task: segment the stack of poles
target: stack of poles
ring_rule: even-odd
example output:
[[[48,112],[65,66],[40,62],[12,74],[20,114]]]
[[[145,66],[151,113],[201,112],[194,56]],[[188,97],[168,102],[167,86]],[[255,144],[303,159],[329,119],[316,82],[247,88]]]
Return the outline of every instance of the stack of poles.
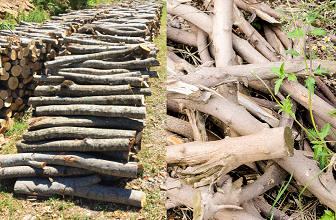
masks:
[[[38,85],[34,92],[35,97],[30,97],[28,103],[34,107],[33,117],[29,122],[29,130],[22,135],[24,140],[17,143],[18,154],[0,156],[0,179],[16,177],[20,177],[15,184],[14,189],[16,193],[40,196],[71,195],[109,202],[122,203],[140,207],[144,206],[146,196],[144,192],[101,185],[97,183],[118,179],[119,177],[134,178],[143,171],[142,164],[135,162],[130,162],[131,155],[137,153],[141,148],[142,130],[146,124],[142,121],[146,116],[146,110],[144,106],[144,97],[151,95],[147,81],[151,77],[158,77],[157,72],[149,71],[150,67],[160,65],[155,57],[158,50],[149,40],[155,34],[153,26],[142,31],[133,29],[120,31],[109,27],[109,21],[103,20],[104,24],[99,24],[99,31],[95,29],[95,25],[87,24],[80,26],[70,38],[75,38],[83,41],[69,42],[67,37],[57,39],[65,45],[64,55],[54,60],[43,62],[47,71],[46,75],[35,75],[34,80]],[[153,18],[153,24],[159,19],[163,5],[159,3],[129,1],[120,16],[113,19],[121,19],[128,13],[137,19],[145,14]],[[104,17],[110,14],[116,14],[121,6],[104,5]],[[85,53],[74,53],[69,47],[82,48]],[[129,36],[129,32],[138,32],[143,34],[137,36]],[[116,31],[120,35],[110,34],[111,30]],[[99,46],[90,43],[100,41]],[[103,46],[105,50],[94,50]],[[114,43],[116,37],[119,43]],[[62,45],[57,51],[62,51]],[[90,34],[86,31],[91,28]]]

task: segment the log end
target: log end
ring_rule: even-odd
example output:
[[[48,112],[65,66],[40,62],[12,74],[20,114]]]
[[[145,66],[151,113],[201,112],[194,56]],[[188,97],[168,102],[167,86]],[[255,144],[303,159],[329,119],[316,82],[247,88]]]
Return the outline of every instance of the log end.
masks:
[[[293,156],[294,154],[294,138],[292,134],[292,130],[288,127],[285,127],[284,132],[284,138],[287,150],[288,156]]]
[[[46,162],[41,162],[40,168],[44,168],[47,164]]]
[[[143,191],[142,194],[140,201],[141,205],[140,203],[141,207],[145,207],[144,206],[146,203],[146,195]]]

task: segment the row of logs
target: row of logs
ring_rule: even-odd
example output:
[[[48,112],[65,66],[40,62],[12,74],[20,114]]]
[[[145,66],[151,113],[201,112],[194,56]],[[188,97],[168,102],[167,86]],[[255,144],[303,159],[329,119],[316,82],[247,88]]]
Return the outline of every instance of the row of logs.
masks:
[[[22,135],[24,140],[17,143],[18,154],[0,156],[0,179],[15,177],[20,177],[16,182],[13,190],[17,193],[42,196],[61,195],[72,195],[109,202],[122,203],[143,208],[146,198],[145,192],[126,189],[100,185],[101,182],[115,180],[122,178],[136,178],[143,170],[142,166],[133,155],[141,150],[142,131],[145,126],[146,109],[144,105],[144,97],[151,94],[147,80],[151,77],[158,77],[157,72],[149,71],[149,67],[161,65],[155,58],[158,51],[152,43],[148,42],[145,34],[135,37],[109,31],[113,30],[108,25],[114,22],[104,21],[107,25],[100,25],[99,33],[104,36],[98,40],[103,43],[93,44],[92,38],[99,38],[97,32],[79,31],[94,20],[106,19],[109,14],[116,19],[122,18],[112,4],[101,9],[74,11],[54,18],[39,28],[48,30],[49,26],[57,27],[57,23],[65,26],[70,22],[69,28],[78,25],[79,29],[73,28],[73,35],[56,39],[64,45],[59,47],[57,59],[43,62],[48,73],[41,75],[35,75],[34,80],[38,85],[34,91],[34,97],[29,98],[28,103],[34,108],[33,117],[29,122],[29,130]],[[146,19],[159,19],[163,5],[157,2],[131,1],[136,5],[147,9],[146,12],[139,11],[130,4],[126,8],[134,17],[150,14]],[[92,48],[92,51],[87,51],[83,53],[74,53],[67,48],[75,46],[85,49]],[[144,32],[151,33],[151,27],[144,22],[137,20],[139,24],[147,26]],[[114,50],[109,50],[112,38],[117,38],[119,42],[112,46]],[[94,50],[103,46],[104,50]]]
[[[331,128],[325,139],[332,155],[327,160],[325,166],[334,162],[336,118],[328,112],[335,111],[335,96],[321,79],[326,78],[328,70],[331,75],[335,74],[336,62],[324,60],[311,60],[308,65],[312,70],[323,69],[323,76],[315,76],[314,95],[310,95],[304,81],[307,77],[306,64],[302,57],[284,53],[284,50],[295,50],[300,54],[308,52],[307,36],[301,37],[301,43],[295,38],[286,38],[287,33],[280,28],[279,14],[288,18],[288,15],[270,8],[266,3],[254,0],[210,1],[195,1],[183,2],[168,0],[168,44],[175,47],[168,48],[167,55],[168,68],[167,105],[168,110],[167,125],[168,134],[167,163],[169,175],[167,182],[167,210],[172,214],[181,209],[169,210],[181,206],[193,207],[193,219],[269,219],[294,219],[301,217],[296,211],[307,204],[302,202],[317,198],[323,211],[326,207],[335,210],[336,196],[334,189],[336,185],[334,165],[323,171],[314,156],[314,142],[310,143],[309,135],[285,112],[279,112],[279,106],[257,76],[264,80],[266,85],[274,92],[275,80],[279,78],[270,68],[278,69],[282,66],[285,72],[295,75],[299,80],[290,81],[285,78],[276,95],[278,100],[285,102],[285,97],[290,95],[291,108],[297,120],[306,128],[312,128],[311,115],[314,115],[315,123],[319,131],[329,123]],[[287,190],[281,198],[281,206],[272,203],[280,193],[276,186],[289,181]],[[257,17],[261,26],[260,33],[250,24]],[[288,198],[289,193],[297,202],[301,198],[302,205],[294,205],[293,198]],[[334,35],[328,34],[331,41],[336,42]],[[194,60],[200,60],[201,65],[196,67]],[[291,206],[292,211],[284,208],[287,204]],[[302,21],[298,21],[297,26],[302,27]],[[292,23],[289,28],[295,29]]]

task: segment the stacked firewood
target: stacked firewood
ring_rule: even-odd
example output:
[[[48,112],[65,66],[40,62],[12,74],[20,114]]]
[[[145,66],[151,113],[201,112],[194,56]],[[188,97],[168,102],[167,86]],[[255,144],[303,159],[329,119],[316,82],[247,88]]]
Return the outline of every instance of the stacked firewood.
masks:
[[[301,39],[301,43],[295,38],[286,38],[287,33],[281,29],[279,12],[271,8],[262,2],[253,0],[211,1],[183,1],[170,0],[168,4],[168,44],[173,47],[167,49],[168,76],[167,99],[168,114],[167,121],[168,136],[167,159],[169,176],[167,180],[167,209],[183,206],[193,207],[193,219],[264,219],[267,215],[277,219],[288,219],[298,217],[296,212],[283,212],[272,205],[279,191],[275,187],[289,180],[289,175],[294,174],[286,191],[296,198],[309,196],[308,200],[315,196],[322,204],[334,210],[336,201],[334,167],[330,166],[324,173],[313,159],[313,146],[304,130],[285,112],[278,113],[279,107],[267,89],[256,76],[260,77],[274,93],[274,85],[278,76],[270,71],[271,68],[279,70],[283,62],[285,71],[296,75],[297,81],[283,80],[276,98],[285,102],[285,97],[290,94],[291,106],[297,120],[307,128],[311,127],[310,114],[314,115],[315,122],[320,131],[328,122],[332,128],[336,126],[336,117],[327,113],[336,109],[336,98],[323,81],[327,76],[315,77],[316,83],[314,95],[310,104],[308,90],[304,85],[307,72],[303,58],[284,53],[284,50],[294,50],[303,55],[300,44],[307,53],[309,46],[305,34]],[[312,71],[318,68],[329,70],[332,75],[336,67],[335,62],[311,60]],[[284,208],[286,202],[292,210],[299,209],[291,199],[283,196],[281,200]],[[260,33],[250,23],[257,18],[262,31]],[[325,140],[336,141],[331,130]],[[336,37],[330,34],[328,38],[335,42]],[[306,29],[302,22],[298,21],[297,25]],[[327,144],[335,152],[334,143]],[[304,186],[308,186],[302,195],[300,193]],[[294,30],[294,26],[288,26],[290,30]],[[177,208],[172,213],[179,212]]]
[[[120,203],[143,207],[145,200],[145,193],[132,190],[100,185],[99,182],[110,181],[121,177],[134,178],[143,170],[141,164],[136,162],[134,154],[141,150],[142,129],[146,126],[143,121],[146,115],[146,109],[144,105],[144,97],[151,95],[147,81],[151,77],[158,77],[157,73],[148,69],[153,66],[158,66],[159,62],[155,59],[157,48],[145,39],[150,30],[145,28],[138,36],[129,36],[127,32],[112,33],[108,21],[104,21],[106,25],[93,26],[82,25],[75,35],[57,39],[63,43],[65,52],[54,60],[43,62],[48,71],[45,75],[37,75],[33,78],[38,84],[34,92],[35,97],[30,97],[28,103],[34,107],[33,117],[29,122],[29,130],[22,135],[24,140],[17,143],[18,154],[0,156],[0,178],[19,177],[13,189],[17,193],[42,196],[61,195],[71,195],[104,201]],[[144,2],[144,6],[157,9],[146,13],[153,15],[161,14],[162,4],[158,3],[151,4]],[[90,14],[88,9],[80,12],[82,18],[97,17],[96,13]],[[72,16],[63,16],[61,21],[68,23],[70,18],[77,19]],[[90,39],[97,38],[97,30],[102,37],[97,40]],[[80,48],[78,52],[74,52],[71,48]],[[119,43],[111,43],[115,37]],[[108,13],[108,6],[103,12]],[[70,12],[78,17],[75,11]],[[64,179],[63,176],[72,176]],[[87,11],[89,16],[84,16]],[[99,18],[104,18],[102,13]],[[94,44],[98,40],[100,43]]]

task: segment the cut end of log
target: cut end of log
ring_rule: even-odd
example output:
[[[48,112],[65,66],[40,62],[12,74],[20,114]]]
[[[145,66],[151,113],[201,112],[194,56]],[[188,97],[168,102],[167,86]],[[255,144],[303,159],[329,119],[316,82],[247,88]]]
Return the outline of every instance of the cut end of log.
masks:
[[[140,203],[141,201],[141,207],[145,207],[144,206],[146,203],[146,195],[143,191],[141,198]]]
[[[42,162],[40,168],[44,168],[47,164],[46,162]]]
[[[138,163],[137,168],[137,174],[139,174],[143,172],[144,170],[143,165],[140,163]],[[1,167],[1,166],[0,165],[0,167]]]
[[[291,129],[289,127],[285,127],[284,134],[285,143],[287,147],[288,156],[291,156],[291,158],[294,154],[294,137],[293,137]]]

